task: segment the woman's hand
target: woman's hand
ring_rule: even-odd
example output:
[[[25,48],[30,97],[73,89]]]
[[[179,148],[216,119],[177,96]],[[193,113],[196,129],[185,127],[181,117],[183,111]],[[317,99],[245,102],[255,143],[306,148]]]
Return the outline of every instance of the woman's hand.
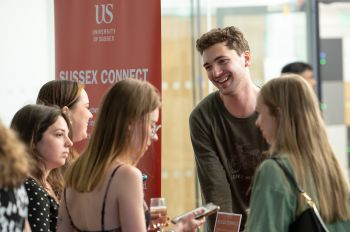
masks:
[[[200,219],[195,219],[195,216],[203,212],[205,210],[199,210],[186,216],[177,223],[175,228],[175,232],[194,232],[198,229],[199,229],[201,225],[203,225],[205,221],[205,217],[199,218]]]
[[[169,224],[169,219],[168,215],[165,215],[165,216],[159,213],[156,214],[152,213],[151,212],[150,225],[148,231],[149,232],[155,232],[162,231],[162,228],[164,228],[168,226]]]

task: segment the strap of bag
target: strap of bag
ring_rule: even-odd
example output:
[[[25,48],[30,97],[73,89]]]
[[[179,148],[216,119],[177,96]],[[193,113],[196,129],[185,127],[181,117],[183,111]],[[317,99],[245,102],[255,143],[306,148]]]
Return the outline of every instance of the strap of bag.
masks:
[[[289,180],[294,186],[301,194],[305,193],[305,191],[301,188],[299,186],[293,176],[285,166],[281,163],[279,159],[275,157],[271,157],[271,159],[273,159],[280,167],[282,169]]]
[[[306,200],[307,204],[313,209],[320,223],[324,230],[324,231],[328,231],[327,227],[326,227],[324,222],[317,209],[316,205],[312,199],[297,183],[295,179],[291,173],[289,171],[280,161],[277,157],[271,157],[271,159],[275,161],[283,171],[288,179],[292,184]]]

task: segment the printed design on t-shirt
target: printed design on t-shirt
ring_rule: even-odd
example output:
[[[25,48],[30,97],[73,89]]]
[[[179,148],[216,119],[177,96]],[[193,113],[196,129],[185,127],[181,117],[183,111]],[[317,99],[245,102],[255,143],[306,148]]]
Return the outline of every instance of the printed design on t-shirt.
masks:
[[[242,144],[236,144],[234,147],[234,153],[229,157],[232,169],[232,180],[235,186],[240,186],[237,190],[240,196],[247,205],[249,202],[251,185],[255,171],[258,165],[265,159],[265,155],[257,148],[252,148],[251,146]]]
[[[237,144],[234,146],[234,150],[230,157],[230,163],[231,163],[233,179],[237,179],[248,180],[252,179],[252,177],[257,166],[263,161],[265,157],[263,156],[261,151],[260,150],[256,148],[252,148],[248,145],[241,144]]]

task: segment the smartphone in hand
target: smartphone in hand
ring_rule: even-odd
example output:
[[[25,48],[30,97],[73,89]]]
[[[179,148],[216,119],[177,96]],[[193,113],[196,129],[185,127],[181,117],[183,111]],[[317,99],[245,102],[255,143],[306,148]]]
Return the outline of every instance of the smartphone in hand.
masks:
[[[183,218],[190,214],[194,214],[195,215],[195,219],[200,219],[200,218],[208,216],[220,210],[220,207],[212,203],[209,203],[200,207],[185,213],[176,217],[171,220],[172,223],[175,224],[178,222]]]

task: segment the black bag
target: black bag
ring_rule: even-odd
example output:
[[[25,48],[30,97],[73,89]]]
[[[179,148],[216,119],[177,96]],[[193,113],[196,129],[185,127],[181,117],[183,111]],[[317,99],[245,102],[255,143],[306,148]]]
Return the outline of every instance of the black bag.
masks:
[[[296,219],[289,227],[289,232],[328,232],[328,230],[325,225],[317,209],[315,204],[312,200],[310,196],[308,196],[306,192],[299,187],[291,173],[288,170],[276,157],[272,157],[272,158],[281,168],[291,183],[299,192],[306,200],[307,203],[310,207],[300,214]]]

